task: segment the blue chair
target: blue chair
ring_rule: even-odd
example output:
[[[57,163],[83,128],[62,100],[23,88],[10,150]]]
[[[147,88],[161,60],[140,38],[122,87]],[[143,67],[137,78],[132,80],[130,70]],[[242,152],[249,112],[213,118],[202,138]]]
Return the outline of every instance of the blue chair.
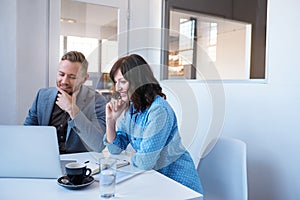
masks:
[[[247,200],[248,198],[247,176],[246,155],[246,144],[240,140],[232,138],[228,138],[220,137],[217,142],[210,152],[207,153],[205,157],[201,159],[197,169],[199,175],[202,183],[204,194],[204,200]]]

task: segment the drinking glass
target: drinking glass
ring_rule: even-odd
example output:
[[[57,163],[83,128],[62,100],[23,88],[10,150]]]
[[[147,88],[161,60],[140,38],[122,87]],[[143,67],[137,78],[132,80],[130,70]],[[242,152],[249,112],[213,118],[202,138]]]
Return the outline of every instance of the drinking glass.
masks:
[[[114,197],[115,195],[116,175],[116,168],[117,158],[105,157],[104,158],[100,158],[99,163],[100,174],[99,183],[100,191],[100,195],[102,199],[109,199]]]

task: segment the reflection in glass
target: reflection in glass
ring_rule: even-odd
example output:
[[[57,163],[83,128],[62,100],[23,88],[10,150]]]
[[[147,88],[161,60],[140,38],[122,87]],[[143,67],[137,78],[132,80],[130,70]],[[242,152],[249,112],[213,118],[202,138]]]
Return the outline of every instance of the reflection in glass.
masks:
[[[176,9],[170,11],[170,23],[168,66],[168,79],[182,79],[229,80],[248,79],[250,72],[251,44],[251,24],[239,21],[225,19],[203,14],[190,12]],[[213,67],[217,73],[211,73]]]
[[[61,24],[60,49],[60,58],[65,52],[72,51],[79,51],[84,54],[89,62],[88,72],[90,76],[86,84],[91,86],[96,89],[103,90],[109,90],[111,86],[110,80],[107,78],[107,74],[118,55],[118,40],[117,36],[118,26],[118,9],[111,7],[92,4],[69,0],[61,0],[61,19],[60,26]],[[107,82],[100,82],[105,81]]]

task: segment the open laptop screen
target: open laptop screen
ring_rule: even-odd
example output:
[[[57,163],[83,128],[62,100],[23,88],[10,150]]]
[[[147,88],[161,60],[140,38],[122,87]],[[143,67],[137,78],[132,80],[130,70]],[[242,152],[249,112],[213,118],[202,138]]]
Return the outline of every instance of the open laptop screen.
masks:
[[[59,178],[62,174],[62,170],[60,162],[60,158],[56,130],[54,127],[48,126],[25,126],[17,125],[13,126],[7,125],[0,125],[0,177],[36,178]]]

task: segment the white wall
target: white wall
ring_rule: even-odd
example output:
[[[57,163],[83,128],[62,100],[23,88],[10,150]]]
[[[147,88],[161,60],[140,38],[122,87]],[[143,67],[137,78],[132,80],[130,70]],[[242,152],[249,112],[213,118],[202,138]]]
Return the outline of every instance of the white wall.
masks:
[[[213,119],[212,112],[217,109],[216,114],[222,110],[222,103],[225,107],[225,120],[221,135],[239,138],[247,143],[248,152],[249,200],[289,200],[300,199],[300,157],[298,152],[300,140],[299,130],[300,96],[299,84],[300,62],[299,58],[300,30],[298,19],[300,18],[300,2],[296,0],[287,0],[283,2],[279,0],[269,0],[268,49],[267,59],[268,75],[268,83],[249,82],[223,83],[225,100],[208,102],[209,94],[198,92],[198,88],[204,88],[203,84],[195,82],[188,82],[188,87],[195,91],[199,111],[195,117],[189,98],[184,98],[181,104],[189,109],[189,118],[195,123],[194,118],[200,116],[200,124],[204,121],[203,130],[208,125],[209,119]],[[38,88],[46,86],[48,82],[47,69],[47,11],[48,0],[0,0],[0,23],[2,27],[0,31],[0,58],[2,62],[0,77],[1,93],[0,106],[0,124],[11,124],[22,123],[27,111]],[[161,22],[160,18],[154,18],[161,15],[159,8],[160,0],[155,0],[153,5],[151,0],[131,0],[131,18],[130,27],[139,28],[156,27]],[[155,51],[147,51],[143,49],[143,54],[149,62],[155,64],[159,63],[159,54]],[[131,46],[137,48],[139,44],[156,46],[157,35],[148,35],[148,41],[137,39],[135,44]],[[181,82],[165,82],[165,86],[184,88]],[[154,70],[158,77],[159,66],[155,66]],[[191,130],[195,124],[187,124]],[[218,118],[222,122],[222,112]],[[184,123],[191,122],[184,118]],[[157,9],[158,15],[154,14]]]
[[[160,76],[160,72],[161,68],[160,64],[161,44],[161,15],[162,17],[161,7],[162,3],[161,0],[129,0],[130,12],[130,17],[129,28],[130,26],[129,35],[129,49],[130,53],[136,53],[148,59],[146,60],[151,64],[153,72],[157,75],[158,79]]]
[[[300,96],[300,92],[299,88],[300,84],[299,74],[300,74],[298,49],[300,44],[300,27],[296,25],[300,15],[298,11],[300,7],[300,2],[295,0],[288,0],[283,3],[278,0],[269,0],[268,48],[268,74],[269,80],[268,84],[224,84],[226,96],[226,119],[223,134],[240,138],[246,142],[248,146],[248,166],[250,199],[260,199],[264,200],[273,199],[300,199],[300,175],[299,171],[300,167],[300,157],[298,152],[300,140],[299,130]]]
[[[13,124],[17,122],[17,94],[16,59],[16,26],[17,14],[16,0],[8,0],[0,2],[0,22],[1,26],[0,33],[0,58],[1,62],[0,73],[0,91],[1,95],[0,102],[0,124]],[[8,23],[7,19],[11,19]]]
[[[248,160],[248,167],[249,199],[254,200],[279,200],[283,199],[287,200],[300,199],[300,157],[298,152],[300,141],[299,129],[300,97],[300,79],[298,78],[300,73],[300,65],[298,49],[300,44],[300,28],[298,25],[300,2],[295,0],[288,0],[284,2],[284,9],[281,1],[277,0],[269,0],[268,47],[267,61],[268,79],[265,83],[255,81],[243,82],[245,81],[223,83],[225,98],[224,102],[225,107],[224,122],[224,126],[222,130],[222,136],[229,136],[241,139],[246,142],[247,146]],[[184,116],[190,120],[181,119],[180,123],[187,123],[181,130],[194,130],[190,127],[197,125],[204,131],[208,124],[213,122],[208,120],[213,118],[213,109],[220,109],[220,114],[222,115],[222,101],[216,104],[208,101],[210,88],[207,93],[203,90],[194,93],[198,101],[198,107],[194,111],[190,108],[194,106],[193,101],[188,98],[179,98],[180,105],[175,108],[181,110],[188,109],[190,115]],[[193,90],[204,87],[203,84],[195,82],[188,82],[188,86],[184,86],[187,82],[162,81],[169,95],[176,89],[189,87]],[[134,10],[136,16],[143,16],[144,10]],[[199,117],[200,125],[195,123],[193,118]],[[218,115],[217,120],[222,120],[222,116]],[[200,109],[206,107],[203,104],[209,105],[207,109]],[[154,62],[149,56],[149,61]],[[178,102],[177,98],[174,102]]]
[[[16,39],[17,43],[16,45],[17,63],[17,102],[18,106],[17,110],[18,116],[18,122],[23,123],[25,116],[19,113],[27,113],[29,107],[33,101],[33,97],[39,88],[48,86],[48,21],[48,1],[33,0],[19,1],[17,3],[17,35]]]
[[[38,88],[47,86],[48,80],[47,68],[48,46],[48,32],[47,13],[48,15],[47,1],[33,0],[16,1],[14,0],[1,0],[0,5],[0,15],[1,33],[0,31],[1,44],[0,48],[1,72],[0,78],[1,92],[0,108],[1,112],[0,117],[0,124],[22,124],[26,113]]]

